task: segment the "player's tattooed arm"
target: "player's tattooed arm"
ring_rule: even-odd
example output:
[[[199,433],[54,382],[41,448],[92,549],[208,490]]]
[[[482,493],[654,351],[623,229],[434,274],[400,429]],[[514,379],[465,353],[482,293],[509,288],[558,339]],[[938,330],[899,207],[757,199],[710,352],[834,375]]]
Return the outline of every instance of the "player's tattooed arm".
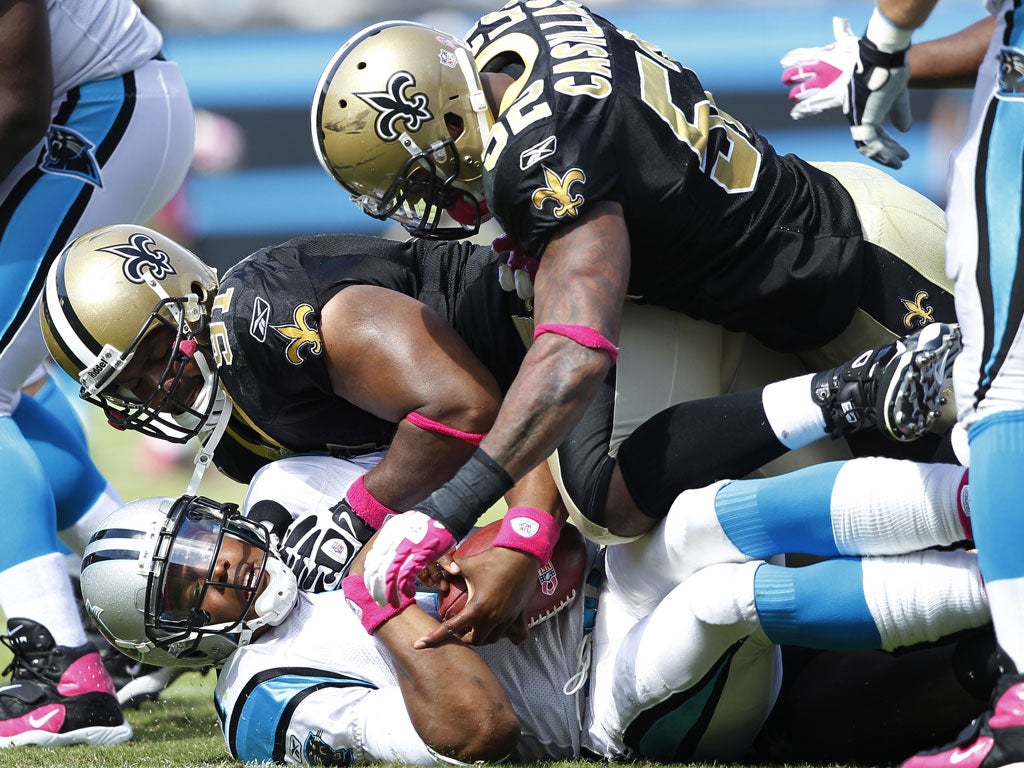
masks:
[[[480,447],[514,478],[519,478],[553,452],[585,410],[613,360],[607,351],[587,346],[560,333],[545,333],[535,340],[491,430]],[[603,201],[594,205],[580,221],[563,229],[548,244],[542,256],[535,283],[535,324],[570,325],[594,330],[613,344],[617,344],[630,267],[629,239],[620,205]]]

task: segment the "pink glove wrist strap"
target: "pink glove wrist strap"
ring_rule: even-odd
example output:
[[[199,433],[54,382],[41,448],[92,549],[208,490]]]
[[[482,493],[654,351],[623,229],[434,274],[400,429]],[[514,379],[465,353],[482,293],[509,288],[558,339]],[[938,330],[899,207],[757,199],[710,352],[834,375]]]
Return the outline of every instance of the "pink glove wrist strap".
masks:
[[[566,324],[557,324],[549,323],[539,325],[535,329],[533,338],[536,340],[539,336],[545,333],[553,333],[564,336],[588,348],[604,350],[609,354],[613,366],[617,360],[618,350],[614,344],[596,329],[587,326]]]
[[[416,412],[411,412],[406,415],[406,419],[415,426],[425,430],[457,438],[474,445],[479,445],[487,433],[473,433],[460,430],[449,426],[424,416]]]
[[[345,597],[358,615],[364,628],[372,636],[378,628],[414,602],[414,598],[403,597],[397,608],[390,605],[382,606],[378,605],[372,597],[366,587],[362,575],[347,575],[342,581],[342,587]]]
[[[397,514],[397,512],[381,503],[365,487],[362,475],[351,484],[346,494],[346,498],[355,513],[369,526],[375,530],[379,530],[383,525],[387,516]]]
[[[493,542],[493,546],[499,546],[523,552],[536,558],[541,565],[546,565],[551,559],[554,548],[560,534],[560,527],[551,515],[544,511],[530,507],[514,507],[509,509],[502,521],[500,529]]]

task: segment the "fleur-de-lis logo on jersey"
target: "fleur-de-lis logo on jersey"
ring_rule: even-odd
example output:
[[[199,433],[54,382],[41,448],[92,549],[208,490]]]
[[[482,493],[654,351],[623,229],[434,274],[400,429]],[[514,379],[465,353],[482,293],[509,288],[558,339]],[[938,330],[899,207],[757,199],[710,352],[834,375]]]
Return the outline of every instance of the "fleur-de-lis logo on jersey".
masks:
[[[926,304],[929,297],[928,291],[918,291],[913,300],[904,299],[900,299],[901,302],[908,311],[903,318],[903,323],[908,329],[914,327],[921,328],[930,323],[934,320],[934,307]]]
[[[384,141],[395,141],[399,136],[398,123],[403,122],[407,132],[417,132],[424,123],[435,118],[428,108],[428,96],[422,92],[406,93],[416,85],[414,77],[408,72],[401,71],[392,75],[388,81],[385,91],[378,92],[356,93],[358,97],[379,113],[375,122],[375,132]]]
[[[168,254],[157,247],[152,237],[144,233],[136,233],[130,236],[127,243],[99,248],[98,250],[110,253],[120,257],[124,260],[122,267],[123,272],[126,278],[133,283],[140,284],[144,282],[144,273],[148,271],[156,280],[161,281],[165,279],[170,275],[177,274],[170,262]]]
[[[541,211],[546,200],[552,200],[556,203],[552,214],[557,218],[574,217],[578,215],[578,208],[584,201],[584,196],[577,194],[571,194],[571,186],[577,182],[585,183],[586,177],[583,171],[577,168],[572,168],[561,176],[547,167],[542,165],[546,185],[534,191],[531,198],[533,206]]]
[[[319,356],[322,352],[322,341],[313,319],[316,310],[310,305],[305,303],[296,307],[293,314],[294,325],[271,326],[282,338],[288,341],[285,350],[285,355],[288,362],[294,365],[299,365],[305,361],[307,353],[313,356]]]

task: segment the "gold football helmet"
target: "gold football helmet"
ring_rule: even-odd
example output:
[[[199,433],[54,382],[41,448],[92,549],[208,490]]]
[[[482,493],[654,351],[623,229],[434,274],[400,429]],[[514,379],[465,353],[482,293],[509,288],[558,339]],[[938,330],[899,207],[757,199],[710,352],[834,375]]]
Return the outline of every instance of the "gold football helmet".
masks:
[[[311,110],[311,129],[315,150],[323,168],[351,194],[353,200],[363,211],[377,219],[393,218],[415,236],[443,239],[461,238],[475,233],[488,216],[482,182],[482,154],[493,122],[472,55],[466,43],[436,29],[411,22],[389,21],[368,27],[355,35],[337,51],[320,77]]]
[[[81,384],[80,397],[101,407],[112,425],[119,429],[130,429],[173,442],[184,442],[212,428],[214,421],[229,411],[209,348],[209,316],[218,284],[216,272],[187,250],[155,230],[133,225],[114,225],[87,232],[68,245],[53,264],[46,278],[40,317],[45,342],[56,363]],[[134,392],[118,385],[116,378],[155,329],[164,329],[167,360],[161,386],[148,393]],[[189,360],[195,361],[203,382],[197,389],[194,377],[187,384],[182,376]],[[145,354],[160,355],[161,350],[147,348]]]

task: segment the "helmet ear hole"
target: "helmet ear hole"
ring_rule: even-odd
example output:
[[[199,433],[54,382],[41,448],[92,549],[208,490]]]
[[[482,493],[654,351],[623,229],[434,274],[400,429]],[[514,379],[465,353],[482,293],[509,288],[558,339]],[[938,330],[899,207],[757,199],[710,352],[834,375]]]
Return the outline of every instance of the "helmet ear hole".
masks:
[[[465,129],[465,123],[462,117],[452,112],[447,112],[444,116],[444,120],[447,128],[452,139],[457,139],[461,137]]]

